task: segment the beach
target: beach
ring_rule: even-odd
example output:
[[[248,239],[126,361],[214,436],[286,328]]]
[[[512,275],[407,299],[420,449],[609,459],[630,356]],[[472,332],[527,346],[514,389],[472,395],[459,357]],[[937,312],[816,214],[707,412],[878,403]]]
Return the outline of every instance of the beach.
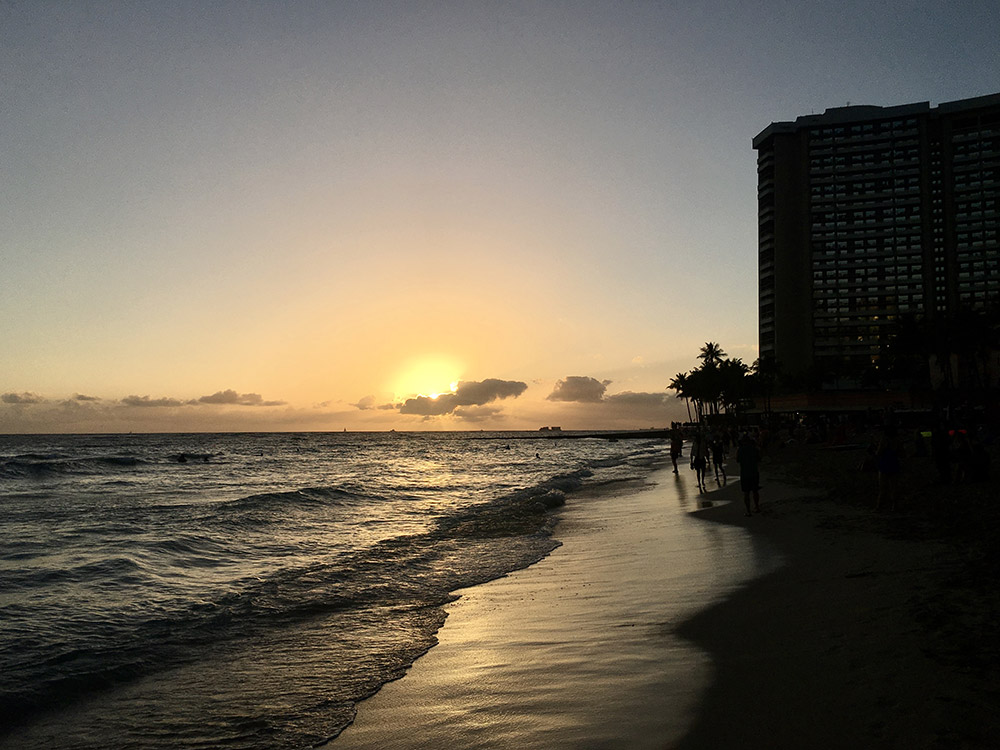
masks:
[[[947,487],[934,494],[916,467],[908,476],[909,507],[896,514],[873,513],[874,477],[857,473],[858,451],[793,446],[768,456],[762,470],[762,514],[745,517],[736,483],[700,496],[685,466],[676,479],[667,469],[656,472],[647,486],[627,488],[600,500],[572,500],[555,534],[564,545],[535,566],[460,593],[433,648],[402,678],[359,706],[355,723],[329,745],[338,749],[386,747],[601,748],[702,748],[993,747],[1000,736],[992,671],[996,656],[994,606],[987,577],[977,581],[968,566],[982,561],[964,541],[978,502],[969,502],[942,519],[934,514],[936,496],[961,499],[990,491],[982,487]]]

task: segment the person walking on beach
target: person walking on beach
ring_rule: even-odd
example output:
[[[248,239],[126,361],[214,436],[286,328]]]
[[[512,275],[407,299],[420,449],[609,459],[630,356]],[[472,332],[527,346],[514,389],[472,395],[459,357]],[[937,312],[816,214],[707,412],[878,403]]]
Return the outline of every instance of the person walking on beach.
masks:
[[[721,480],[724,484],[727,479],[725,469],[725,446],[723,438],[720,433],[716,433],[712,438],[710,443],[711,457],[716,479],[718,481],[721,473]]]
[[[673,473],[678,475],[677,460],[682,456],[683,438],[681,432],[676,423],[672,423],[669,434],[670,440],[670,454],[673,467]]]
[[[760,451],[754,442],[748,434],[744,434],[741,438],[736,456],[736,460],[740,467],[740,484],[744,497],[746,516],[751,516],[751,509],[750,498],[752,493],[754,502],[753,512],[760,512],[760,499],[759,495],[760,483],[759,475]]]
[[[705,433],[700,430],[692,440],[691,449],[691,468],[696,471],[696,476],[699,489],[706,491],[705,482],[705,474],[707,465],[708,445]]]

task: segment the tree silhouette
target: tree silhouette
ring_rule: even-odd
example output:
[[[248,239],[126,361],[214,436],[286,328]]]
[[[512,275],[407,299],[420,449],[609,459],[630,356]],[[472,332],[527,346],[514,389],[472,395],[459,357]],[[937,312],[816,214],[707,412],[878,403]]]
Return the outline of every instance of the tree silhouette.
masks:
[[[692,421],[690,400],[688,392],[688,377],[686,373],[678,373],[670,382],[667,388],[676,391],[675,398],[684,398],[688,416],[688,422]]]
[[[698,357],[703,364],[687,373],[678,373],[667,387],[676,391],[679,398],[684,397],[687,404],[689,420],[691,420],[691,407],[693,403],[696,420],[700,422],[706,417],[719,417],[724,411],[727,416],[736,416],[751,394],[753,380],[750,376],[750,368],[738,358],[726,360],[726,355],[719,344],[708,341],[701,349]]]
[[[726,353],[722,349],[720,345],[714,342],[707,342],[701,349],[698,358],[702,360],[705,365],[709,366],[718,365],[726,357]]]

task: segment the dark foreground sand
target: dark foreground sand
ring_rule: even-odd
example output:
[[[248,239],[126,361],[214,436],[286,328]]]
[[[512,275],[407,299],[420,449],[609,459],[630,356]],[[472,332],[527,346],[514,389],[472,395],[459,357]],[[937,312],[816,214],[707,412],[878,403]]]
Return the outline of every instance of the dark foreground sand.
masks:
[[[919,470],[912,471],[904,488],[909,507],[894,515],[872,513],[874,477],[856,474],[857,453],[793,446],[770,456],[764,466],[763,514],[745,518],[735,485],[710,494],[715,501],[737,500],[700,510],[689,477],[657,473],[658,488],[633,489],[609,502],[571,503],[557,533],[565,545],[536,566],[462,593],[439,636],[442,642],[416,663],[409,674],[360,706],[357,721],[330,747],[349,748],[988,748],[1000,746],[996,600],[988,488],[950,488],[931,494]],[[718,591],[729,595],[712,603],[707,598]]]

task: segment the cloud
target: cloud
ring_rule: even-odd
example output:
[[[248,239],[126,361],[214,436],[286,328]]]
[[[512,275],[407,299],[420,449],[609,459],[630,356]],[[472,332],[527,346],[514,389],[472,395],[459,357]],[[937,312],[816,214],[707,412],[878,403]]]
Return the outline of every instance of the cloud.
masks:
[[[454,412],[455,416],[466,421],[473,422],[477,422],[491,420],[501,415],[503,409],[499,406],[481,405],[483,406],[467,406],[457,407]]]
[[[219,391],[209,396],[203,396],[198,399],[197,403],[205,404],[224,405],[255,406],[280,406],[286,403],[282,401],[264,401],[261,395],[253,393],[240,394],[230,388],[224,391]]]
[[[498,399],[504,399],[510,397],[515,398],[522,394],[527,388],[527,384],[519,381],[507,381],[496,379],[487,379],[479,382],[474,381],[460,382],[454,394],[458,404],[463,406],[482,405]]]
[[[375,396],[369,395],[362,398],[356,403],[351,405],[362,411],[376,408],[376,400]]]
[[[140,407],[176,407],[183,406],[185,402],[171,398],[165,398],[153,399],[148,396],[131,395],[121,399],[121,403],[127,406]]]
[[[400,413],[423,416],[439,416],[454,413],[461,407],[482,406],[497,400],[519,397],[527,388],[527,384],[519,381],[508,381],[496,379],[488,379],[481,381],[461,381],[454,392],[440,395],[436,398],[420,396],[406,400],[399,408]]]
[[[3,403],[12,404],[35,404],[44,403],[45,399],[41,396],[37,394],[29,392],[15,393],[9,392],[3,394],[0,397]]]
[[[95,397],[85,396],[80,394],[76,394],[69,398],[63,400],[58,404],[65,410],[79,412],[92,412],[100,408],[102,399]]]
[[[425,396],[420,396],[406,400],[401,406],[399,410],[401,414],[405,414],[425,416],[438,416],[447,414],[453,411],[456,407],[453,401],[453,394],[441,395],[436,399]]]
[[[254,407],[281,406],[287,403],[283,401],[265,401],[260,394],[252,393],[240,394],[230,388],[195,400],[184,400],[167,397],[154,399],[148,396],[131,395],[121,399],[121,403],[127,406],[140,407],[170,407],[212,405],[225,405],[248,406]],[[82,397],[82,400],[98,400],[87,397]]]
[[[612,382],[609,380],[599,381],[591,377],[579,376],[569,376],[564,380],[558,380],[552,392],[546,399],[553,401],[594,403],[603,401],[607,386]]]
[[[611,395],[605,398],[605,402],[631,406],[635,406],[652,408],[663,405],[670,394],[650,393],[622,392],[622,393]]]

